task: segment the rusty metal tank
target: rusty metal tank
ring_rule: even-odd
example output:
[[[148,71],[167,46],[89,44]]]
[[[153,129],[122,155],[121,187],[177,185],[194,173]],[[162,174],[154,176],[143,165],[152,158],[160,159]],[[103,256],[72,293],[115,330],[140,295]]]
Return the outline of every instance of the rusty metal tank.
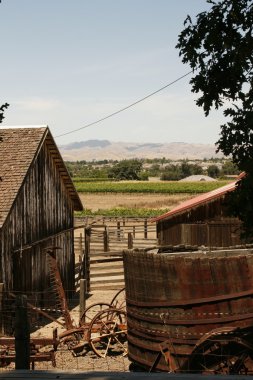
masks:
[[[207,350],[206,339],[212,337],[213,341],[233,339],[233,349],[229,343],[230,350],[235,351],[239,341],[246,341],[245,345],[250,345],[252,340],[253,312],[253,251],[251,247],[247,249],[239,249],[202,252],[154,253],[141,250],[127,251],[123,252],[125,277],[129,355],[131,361],[145,368],[150,368],[158,357],[156,368],[162,372],[179,368],[184,369],[189,365],[195,352],[195,360],[200,361],[201,350]],[[165,341],[168,355],[157,357]],[[209,357],[212,350],[218,354],[216,342],[214,347],[208,347]],[[248,356],[252,357],[253,346]],[[167,368],[170,361],[171,368]],[[173,360],[167,360],[173,356]]]

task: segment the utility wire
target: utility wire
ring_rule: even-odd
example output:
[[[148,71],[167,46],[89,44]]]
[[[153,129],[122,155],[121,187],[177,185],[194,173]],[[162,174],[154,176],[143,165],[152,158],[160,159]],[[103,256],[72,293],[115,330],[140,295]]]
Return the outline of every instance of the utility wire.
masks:
[[[189,75],[194,71],[192,70],[190,71],[171,82],[155,91],[144,97],[125,107],[102,118],[88,124],[84,125],[84,126],[65,133],[64,133],[54,137],[57,138],[76,132],[94,125],[99,123],[120,113],[134,106],[160,92],[179,81]]]

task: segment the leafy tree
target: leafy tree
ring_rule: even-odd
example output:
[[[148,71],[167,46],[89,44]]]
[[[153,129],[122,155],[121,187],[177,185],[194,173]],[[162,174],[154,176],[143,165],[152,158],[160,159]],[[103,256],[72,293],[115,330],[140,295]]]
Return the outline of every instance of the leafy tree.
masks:
[[[149,168],[148,172],[149,176],[154,177],[159,176],[160,172],[160,165],[158,164],[151,164],[153,165]]]
[[[191,171],[191,175],[199,175],[203,174],[203,170],[201,166],[197,164],[193,164],[190,169]]]
[[[239,174],[239,171],[237,165],[236,165],[231,161],[229,160],[225,162],[222,167],[222,175],[235,175]]]
[[[65,163],[71,177],[95,178],[106,178],[108,177],[107,173],[107,169],[105,166],[101,165],[101,167],[94,167],[94,164],[88,163],[85,161],[78,161],[74,162],[66,161]]]
[[[139,175],[140,180],[143,181],[148,181],[149,179],[149,175],[147,171],[141,171]]]
[[[189,177],[187,176],[202,174],[203,172],[203,170],[201,166],[197,164],[189,164],[188,162],[184,161],[181,165],[182,178]]]
[[[238,215],[243,222],[246,235],[253,237],[253,224],[249,222],[248,218],[252,219],[252,212],[250,215],[248,210],[253,210],[253,88],[253,0],[206,0],[211,6],[209,10],[198,14],[194,23],[189,15],[186,19],[183,30],[179,36],[177,47],[184,63],[189,63],[193,71],[193,75],[190,81],[192,88],[192,92],[200,94],[196,102],[198,106],[202,107],[206,117],[213,108],[222,109],[227,122],[221,126],[220,138],[217,142],[217,150],[222,152],[226,156],[231,155],[233,161],[238,167],[240,171],[244,171],[248,174],[239,182],[236,190],[230,200],[234,215]],[[243,201],[248,188],[248,202]]]
[[[119,180],[140,180],[140,173],[142,169],[142,162],[138,160],[133,159],[131,160],[123,160],[118,163],[108,170],[108,176],[109,178],[113,178]]]
[[[185,177],[187,177],[191,175],[191,168],[190,164],[187,163],[187,161],[183,161],[185,162],[182,162],[181,167],[182,176]]]
[[[161,176],[160,179],[166,181],[175,181],[179,180],[183,178],[181,170],[178,166],[172,165],[170,165],[170,167],[167,166]]]
[[[207,171],[207,175],[209,175],[209,177],[216,178],[218,178],[220,174],[220,170],[217,165],[210,165],[209,167],[208,165]]]
[[[209,176],[213,178],[215,178],[219,177],[220,171],[217,165],[210,165],[207,170],[208,177]]]
[[[193,175],[201,174],[204,172],[203,171],[200,165],[194,164],[190,164],[186,161],[182,161],[181,165],[173,165],[173,164],[165,166],[165,167],[161,175],[161,180],[171,180],[171,181],[175,180],[179,180],[188,176]]]
[[[6,103],[1,106],[0,107],[0,122],[1,124],[4,118],[4,113],[5,109],[6,109],[10,106],[8,105],[10,104]]]

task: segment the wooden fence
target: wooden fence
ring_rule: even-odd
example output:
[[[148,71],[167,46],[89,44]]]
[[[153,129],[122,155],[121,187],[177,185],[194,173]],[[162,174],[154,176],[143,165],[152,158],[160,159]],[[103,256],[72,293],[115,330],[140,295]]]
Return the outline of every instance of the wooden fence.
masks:
[[[88,291],[103,289],[119,289],[124,286],[124,277],[122,257],[122,250],[136,248],[146,248],[157,244],[156,233],[156,227],[155,223],[151,223],[148,219],[132,218],[103,218],[95,220],[79,219],[75,222],[83,225],[87,222],[87,226],[75,234],[75,248],[76,258],[82,256],[78,260],[79,265],[83,268],[78,270],[87,280],[87,285]]]

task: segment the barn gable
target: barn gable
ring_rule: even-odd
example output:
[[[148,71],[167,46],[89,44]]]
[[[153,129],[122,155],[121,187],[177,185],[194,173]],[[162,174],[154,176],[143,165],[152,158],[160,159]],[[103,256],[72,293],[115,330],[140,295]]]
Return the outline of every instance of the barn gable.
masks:
[[[44,126],[45,127],[29,128],[14,128],[0,129],[0,229],[9,213],[17,195],[21,187],[24,182],[30,167],[38,155],[43,145],[46,144],[53,158],[57,164],[59,172],[63,180],[74,206],[74,210],[82,210],[82,205],[71,179],[56,145],[48,128]]]
[[[4,283],[6,289],[40,292],[49,287],[49,270],[46,258],[46,250],[53,245],[61,248],[57,251],[57,261],[65,289],[74,290],[74,246],[73,242],[74,210],[82,210],[82,205],[62,158],[47,126],[43,127],[15,128],[0,129],[0,263],[0,282]]]

